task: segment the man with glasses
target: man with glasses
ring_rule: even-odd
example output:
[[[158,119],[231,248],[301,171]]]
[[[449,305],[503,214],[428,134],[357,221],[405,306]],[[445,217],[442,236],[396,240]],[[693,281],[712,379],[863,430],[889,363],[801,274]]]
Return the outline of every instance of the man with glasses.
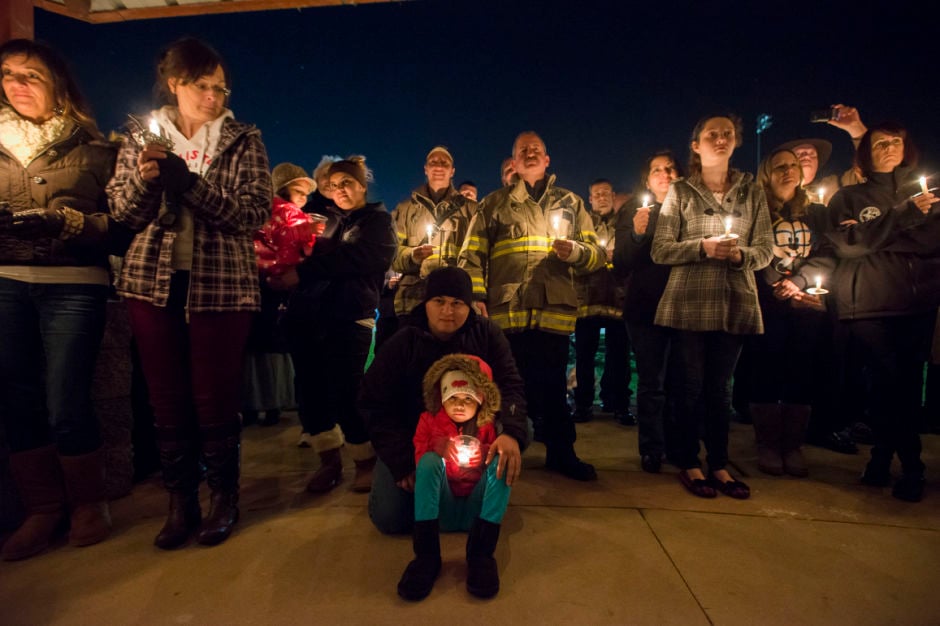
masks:
[[[630,396],[630,346],[623,317],[624,291],[622,280],[614,276],[609,266],[578,278],[579,298],[578,317],[575,328],[576,378],[574,422],[580,423],[592,420],[595,395],[595,356],[599,346],[600,332],[604,328],[605,363],[600,385],[600,396],[604,412],[613,412],[615,421],[624,425],[635,425],[636,421],[629,408]],[[611,264],[615,241],[615,234],[618,212],[614,208],[614,191],[611,181],[597,178],[589,187],[589,200],[593,225],[605,254],[606,263]]]
[[[455,172],[453,157],[445,146],[435,146],[427,155],[424,170],[426,182],[414,190],[409,197],[398,205],[394,212],[399,248],[391,269],[401,274],[395,298],[395,312],[401,324],[406,324],[414,307],[424,301],[425,282],[429,273],[436,268],[457,264],[457,257],[468,231],[470,220],[478,209],[477,203],[460,194],[451,183]]]
[[[566,401],[566,374],[569,338],[575,327],[578,303],[574,276],[595,271],[606,265],[606,255],[600,246],[582,199],[571,191],[555,186],[555,176],[545,175],[550,161],[544,142],[535,132],[523,132],[514,142],[512,165],[517,177],[513,183],[485,197],[475,219],[461,259],[474,281],[474,295],[482,312],[488,315],[506,334],[525,384],[528,408],[546,448],[546,467],[574,479],[587,481],[596,479],[595,467],[580,460],[574,451],[575,429]]]

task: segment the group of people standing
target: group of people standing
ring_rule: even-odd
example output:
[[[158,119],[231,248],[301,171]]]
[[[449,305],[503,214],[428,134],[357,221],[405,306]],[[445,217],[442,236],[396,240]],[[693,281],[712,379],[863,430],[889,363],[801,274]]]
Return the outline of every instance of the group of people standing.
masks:
[[[857,172],[863,182],[812,203],[799,151],[783,146],[770,152],[755,177],[730,166],[743,135],[738,118],[725,114],[703,117],[692,131],[687,177],[670,151],[649,157],[641,177],[644,190],[618,211],[610,182],[601,178],[590,187],[591,213],[579,195],[557,184],[544,140],[531,130],[519,134],[503,167],[504,185],[477,203],[475,185],[461,193],[453,186],[454,159],[447,147],[434,146],[425,158],[426,181],[392,211],[367,199],[371,174],[362,157],[328,160],[309,178],[301,168],[283,163],[272,176],[259,129],[234,119],[224,60],[206,43],[187,37],[168,46],[155,67],[161,106],[114,144],[102,138],[60,55],[44,44],[18,39],[1,46],[0,163],[7,185],[0,213],[0,402],[11,469],[27,511],[25,522],[2,547],[3,559],[22,559],[44,550],[66,521],[73,545],[90,545],[107,537],[111,524],[104,492],[101,440],[90,397],[91,377],[104,329],[112,256],[124,257],[112,283],[127,306],[153,410],[169,515],[153,543],[164,549],[226,541],[238,519],[243,363],[252,323],[266,296],[282,304],[300,419],[321,463],[306,486],[318,494],[341,482],[343,445],[355,463],[354,491],[370,492],[369,515],[381,532],[413,532],[416,556],[398,584],[401,596],[414,600],[427,596],[440,569],[439,528],[468,530],[468,589],[484,598],[499,591],[493,553],[510,492],[532,434],[546,445],[546,468],[579,481],[595,480],[598,473],[575,452],[576,421],[587,421],[594,398],[592,377],[569,412],[566,379],[570,335],[580,345],[578,365],[591,368],[599,330],[605,327],[610,367],[606,398],[621,423],[632,423],[628,392],[630,343],[636,353],[639,448],[643,470],[658,473],[665,459],[678,466],[681,485],[698,497],[748,498],[750,487],[727,471],[733,379],[742,349],[752,365],[746,391],[763,472],[807,475],[800,449],[814,401],[813,356],[829,317],[860,348],[872,380],[868,409],[876,443],[862,481],[887,486],[895,452],[903,465],[893,495],[916,502],[925,484],[916,424],[922,369],[938,306],[936,197],[911,178],[917,155],[903,127],[875,124],[858,137]],[[270,225],[299,216],[296,259],[259,275],[256,234]],[[390,271],[396,278],[394,309],[400,329],[375,348],[375,362],[365,371],[376,323],[375,311]],[[470,474],[457,469],[453,436],[475,435],[484,446]],[[203,517],[198,493],[203,471],[211,493],[209,512]],[[702,439],[707,451],[705,471],[698,455]],[[307,214],[316,214],[317,229],[307,229]]]

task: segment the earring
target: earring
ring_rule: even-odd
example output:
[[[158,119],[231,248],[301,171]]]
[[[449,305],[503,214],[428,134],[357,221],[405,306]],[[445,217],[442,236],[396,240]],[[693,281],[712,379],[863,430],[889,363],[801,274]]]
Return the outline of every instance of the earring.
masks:
[[[58,105],[54,107],[53,112],[56,116],[62,116],[64,112],[64,108],[60,105]]]

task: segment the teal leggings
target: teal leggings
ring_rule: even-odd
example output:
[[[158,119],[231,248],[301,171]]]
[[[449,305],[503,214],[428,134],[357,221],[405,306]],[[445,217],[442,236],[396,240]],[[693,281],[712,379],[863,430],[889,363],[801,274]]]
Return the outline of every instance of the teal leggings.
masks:
[[[427,452],[421,458],[416,470],[415,491],[415,521],[424,521],[439,519],[441,531],[467,531],[476,517],[495,524],[500,524],[507,508],[511,489],[505,482],[505,478],[496,478],[497,458],[494,458],[470,495],[466,497],[457,497],[452,494],[446,476],[443,458],[434,452]]]

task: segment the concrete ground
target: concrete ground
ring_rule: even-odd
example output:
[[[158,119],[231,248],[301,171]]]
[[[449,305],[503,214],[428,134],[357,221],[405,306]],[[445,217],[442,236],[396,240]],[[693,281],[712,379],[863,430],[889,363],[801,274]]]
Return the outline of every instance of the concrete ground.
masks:
[[[274,428],[246,428],[243,458],[243,518],[230,541],[212,549],[194,545],[172,552],[159,551],[150,543],[161,525],[166,499],[156,478],[137,486],[132,495],[111,504],[115,529],[111,539],[86,549],[58,545],[32,560],[0,564],[0,624],[551,624],[867,624],[940,625],[940,481],[940,436],[925,436],[925,462],[934,470],[925,501],[911,505],[891,498],[889,489],[865,488],[856,481],[868,453],[848,457],[810,446],[806,450],[812,473],[809,479],[769,478],[757,472],[751,427],[733,424],[731,454],[738,475],[751,484],[753,495],[748,501],[698,499],[684,492],[668,464],[660,476],[642,473],[636,451],[636,429],[621,427],[604,415],[579,427],[578,452],[598,467],[599,481],[583,485],[542,469],[544,446],[536,443],[526,452],[522,481],[514,490],[497,551],[502,587],[496,599],[481,602],[465,592],[464,534],[443,536],[444,568],[430,597],[414,605],[397,597],[396,582],[412,554],[410,537],[383,537],[371,526],[366,512],[367,496],[348,492],[348,481],[327,496],[315,497],[304,493],[305,475],[318,464],[314,451],[294,447],[299,431],[295,417]]]

